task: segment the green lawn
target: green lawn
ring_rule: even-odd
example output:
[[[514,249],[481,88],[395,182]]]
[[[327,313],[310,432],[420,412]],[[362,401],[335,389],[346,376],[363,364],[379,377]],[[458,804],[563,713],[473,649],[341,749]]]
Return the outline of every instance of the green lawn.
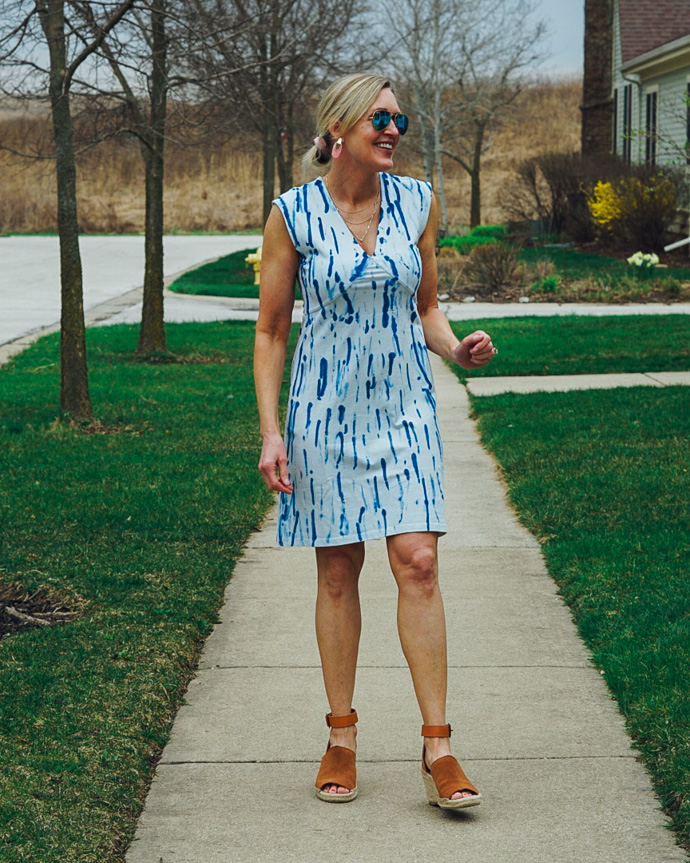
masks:
[[[626,261],[602,255],[586,253],[572,249],[540,247],[522,249],[521,258],[525,263],[533,263],[548,257],[553,263],[560,275],[569,280],[585,279],[589,276],[595,276],[607,274],[622,276],[631,272],[631,268]],[[655,278],[673,278],[683,280],[690,280],[690,267],[655,268]]]
[[[167,325],[169,348],[190,362],[153,365],[132,361],[138,327],[112,326],[87,331],[94,412],[115,434],[83,434],[54,421],[58,413],[58,334],[40,340],[0,373],[0,583],[19,582],[30,590],[46,585],[82,607],[83,617],[66,625],[38,628],[0,640],[0,859],[5,863],[76,863],[121,861],[190,674],[221,607],[224,590],[247,536],[259,525],[272,500],[257,470],[259,443],[250,359],[254,325],[250,322]]]
[[[597,664],[602,669],[680,839],[690,850],[690,500],[689,489],[690,467],[690,392],[687,387],[643,388],[472,398],[472,406],[484,442],[499,462],[513,502],[523,523],[541,542],[549,572],[554,577]]]
[[[605,373],[690,370],[690,315],[671,314],[594,317],[573,315],[546,317],[525,317],[452,322],[453,331],[461,338],[477,329],[482,329],[489,333],[500,351],[497,357],[486,367],[468,372],[458,367],[453,369],[463,381],[470,377],[528,375],[581,374],[601,374]]]
[[[82,610],[80,619],[66,625],[31,630],[0,641],[0,859],[5,863],[121,863],[156,764],[202,645],[217,618],[226,585],[247,536],[259,524],[271,500],[256,468],[259,450],[251,367],[252,322],[167,325],[169,349],[186,362],[146,364],[134,360],[137,327],[121,326],[88,330],[89,359],[95,412],[110,434],[83,434],[55,421],[58,414],[58,334],[40,340],[0,372],[0,583],[19,582],[31,590],[47,585]],[[690,582],[688,578],[688,388],[670,387],[472,399],[484,439],[502,464],[512,497],[525,523],[543,541],[547,562],[622,707],[660,793],[683,837],[690,838],[690,630]],[[481,325],[495,336],[506,375],[546,357],[570,370],[621,362],[657,366],[665,355],[687,359],[686,316],[615,318],[620,337],[601,340],[578,330],[603,319],[541,319],[531,330],[524,319],[465,323],[463,334]]]
[[[256,249],[245,249],[222,257],[183,274],[170,285],[170,291],[196,295],[210,295],[230,297],[242,297],[259,298],[258,286],[254,284],[254,268],[245,263],[245,258]]]

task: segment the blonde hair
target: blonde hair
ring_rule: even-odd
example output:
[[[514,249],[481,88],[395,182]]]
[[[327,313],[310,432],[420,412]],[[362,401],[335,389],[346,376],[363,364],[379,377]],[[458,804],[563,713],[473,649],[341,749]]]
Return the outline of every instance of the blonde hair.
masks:
[[[313,145],[302,159],[303,176],[307,179],[327,173],[330,167],[332,149],[334,142],[329,130],[329,126],[340,120],[342,134],[352,129],[383,88],[392,89],[391,82],[385,78],[369,73],[358,73],[345,76],[337,80],[327,89],[318,106],[316,115],[317,137],[322,137],[326,145],[325,150]]]

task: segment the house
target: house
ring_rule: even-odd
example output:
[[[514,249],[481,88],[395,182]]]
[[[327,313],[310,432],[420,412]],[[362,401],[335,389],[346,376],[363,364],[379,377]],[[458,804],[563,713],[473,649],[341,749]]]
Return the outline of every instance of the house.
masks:
[[[628,161],[652,164],[690,164],[690,150],[687,145],[690,138],[690,0],[613,0],[612,17],[612,64],[611,149]]]

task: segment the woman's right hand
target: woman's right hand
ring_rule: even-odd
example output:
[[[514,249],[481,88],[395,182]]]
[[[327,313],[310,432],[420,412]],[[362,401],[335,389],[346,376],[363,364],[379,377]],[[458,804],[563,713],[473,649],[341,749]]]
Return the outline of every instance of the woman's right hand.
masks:
[[[259,469],[266,485],[271,490],[291,494],[293,487],[289,480],[289,476],[287,468],[287,455],[283,439],[279,433],[264,435],[262,450],[259,462]]]

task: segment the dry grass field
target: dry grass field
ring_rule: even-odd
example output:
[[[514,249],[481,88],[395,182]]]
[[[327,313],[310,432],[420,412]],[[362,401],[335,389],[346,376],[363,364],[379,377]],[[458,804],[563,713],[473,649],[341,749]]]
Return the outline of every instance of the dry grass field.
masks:
[[[237,139],[225,144],[184,147],[171,143],[167,150],[165,203],[167,231],[227,231],[261,227],[261,153]],[[520,160],[550,149],[575,152],[579,147],[581,85],[578,80],[536,84],[523,91],[509,125],[498,131],[483,164],[483,223],[491,223],[505,219],[501,206],[502,189]],[[111,139],[80,156],[78,166],[78,200],[80,224],[84,233],[142,232],[144,219],[143,164],[135,139]],[[0,233],[23,232],[49,232],[56,231],[54,166],[51,160],[28,160],[6,151],[0,151]],[[0,114],[0,144],[22,150],[35,147],[50,151],[50,128],[48,118]],[[446,164],[446,184],[450,225],[457,228],[467,223],[469,207],[469,181],[462,168],[449,160]],[[398,152],[396,172],[421,176],[420,167],[402,147]]]

